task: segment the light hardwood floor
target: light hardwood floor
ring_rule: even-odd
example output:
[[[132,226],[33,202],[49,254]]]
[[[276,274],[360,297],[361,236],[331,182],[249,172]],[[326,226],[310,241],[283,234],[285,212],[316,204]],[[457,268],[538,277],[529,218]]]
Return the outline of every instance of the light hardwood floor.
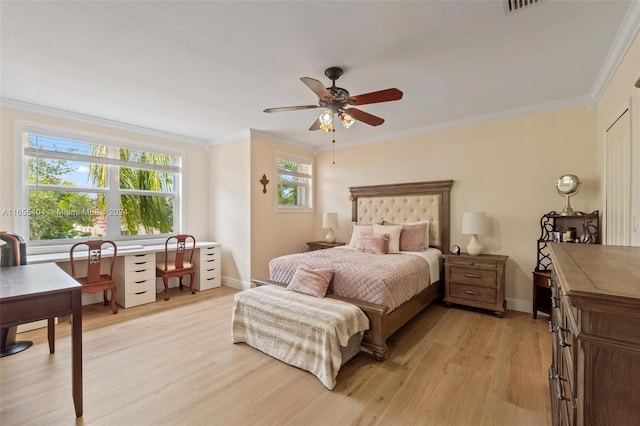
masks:
[[[56,354],[49,355],[45,329],[20,334],[18,338],[33,340],[35,346],[20,354],[0,359],[0,422],[3,426],[35,424],[58,425],[387,425],[545,425],[550,423],[547,378],[547,369],[550,359],[550,338],[545,319],[533,320],[529,314],[507,311],[503,320],[483,312],[432,305],[390,339],[390,358],[381,363],[362,353],[341,369],[336,388],[330,392],[311,374],[280,362],[244,344],[231,344],[231,309],[234,289],[222,287],[193,295],[173,288],[171,300],[129,309],[120,309],[116,316],[100,304],[85,306],[83,315],[84,379],[84,416],[76,421],[71,395],[69,319],[62,319],[57,327]]]

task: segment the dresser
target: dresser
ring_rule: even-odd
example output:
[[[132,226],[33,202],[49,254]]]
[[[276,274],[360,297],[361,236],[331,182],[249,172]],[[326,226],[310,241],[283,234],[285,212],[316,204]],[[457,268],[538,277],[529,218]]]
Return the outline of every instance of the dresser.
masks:
[[[599,425],[623,426],[640,424],[640,247],[603,246],[590,244],[560,243],[550,243],[550,252],[553,264],[552,291],[552,312],[549,328],[552,333],[552,361],[549,367],[549,385],[553,425]]]
[[[445,294],[443,299],[446,305],[457,304],[492,310],[496,316],[503,317],[506,308],[505,289],[505,267],[508,256],[483,254],[474,256],[463,253],[459,255],[448,254],[444,255],[445,263]]]

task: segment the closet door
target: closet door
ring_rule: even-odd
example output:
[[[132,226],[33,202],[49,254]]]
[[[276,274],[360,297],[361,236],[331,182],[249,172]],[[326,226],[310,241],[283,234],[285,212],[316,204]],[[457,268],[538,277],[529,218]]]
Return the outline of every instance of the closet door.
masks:
[[[612,245],[623,245],[627,246],[631,244],[631,149],[630,126],[630,113],[628,108],[607,130],[605,136],[605,215],[604,219],[605,229],[605,244]]]

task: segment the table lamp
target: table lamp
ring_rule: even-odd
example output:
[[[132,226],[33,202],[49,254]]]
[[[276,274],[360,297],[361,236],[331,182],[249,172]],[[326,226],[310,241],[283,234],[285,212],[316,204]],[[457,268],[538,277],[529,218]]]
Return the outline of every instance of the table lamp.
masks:
[[[486,233],[486,216],[485,212],[463,212],[462,229],[462,234],[472,234],[471,239],[466,247],[467,253],[474,256],[482,254],[483,248],[478,240],[477,235]]]
[[[323,224],[322,222],[323,229],[329,229],[329,231],[324,238],[327,243],[335,243],[335,236],[333,230],[338,228],[338,217],[337,213],[323,213]]]

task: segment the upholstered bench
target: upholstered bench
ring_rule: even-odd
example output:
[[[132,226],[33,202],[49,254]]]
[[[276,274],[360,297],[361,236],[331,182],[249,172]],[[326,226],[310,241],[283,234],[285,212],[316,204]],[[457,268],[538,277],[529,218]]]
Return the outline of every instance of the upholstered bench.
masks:
[[[232,333],[233,343],[243,342],[279,360],[312,373],[330,390],[335,387],[337,375],[340,367],[359,352],[363,333],[369,326],[369,320],[360,309],[354,305],[341,301],[328,298],[321,298],[299,293],[274,285],[266,285],[237,293],[234,297],[232,320]]]

